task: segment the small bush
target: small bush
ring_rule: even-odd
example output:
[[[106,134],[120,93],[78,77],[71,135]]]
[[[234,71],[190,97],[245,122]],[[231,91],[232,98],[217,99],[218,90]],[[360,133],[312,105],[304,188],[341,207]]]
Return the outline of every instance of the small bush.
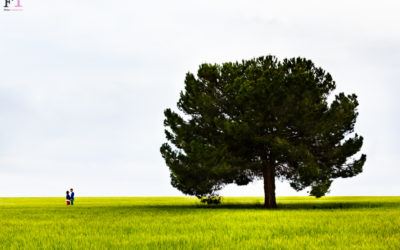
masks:
[[[202,197],[200,198],[202,203],[207,203],[208,205],[215,204],[220,204],[221,202],[221,197],[217,196],[208,196],[206,197]]]

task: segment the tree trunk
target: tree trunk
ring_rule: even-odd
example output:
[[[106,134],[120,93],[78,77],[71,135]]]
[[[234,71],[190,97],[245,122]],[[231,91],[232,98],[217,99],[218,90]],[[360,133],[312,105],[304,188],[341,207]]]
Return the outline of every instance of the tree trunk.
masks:
[[[264,181],[264,185],[265,201],[264,206],[267,208],[275,208],[277,207],[276,203],[275,190],[275,168],[272,164],[268,164],[264,170],[263,175]]]

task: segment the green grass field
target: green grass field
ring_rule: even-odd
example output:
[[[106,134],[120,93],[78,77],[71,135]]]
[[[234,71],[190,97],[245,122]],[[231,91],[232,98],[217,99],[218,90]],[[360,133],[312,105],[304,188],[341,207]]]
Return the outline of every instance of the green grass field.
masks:
[[[261,208],[262,198],[224,198],[222,204],[217,206],[208,206],[200,204],[196,198],[78,198],[73,206],[64,206],[64,198],[0,198],[0,249],[104,249],[108,248],[129,249],[260,249],[327,249],[400,249],[400,197],[328,197],[317,199],[310,197],[278,197],[278,209],[272,211]]]

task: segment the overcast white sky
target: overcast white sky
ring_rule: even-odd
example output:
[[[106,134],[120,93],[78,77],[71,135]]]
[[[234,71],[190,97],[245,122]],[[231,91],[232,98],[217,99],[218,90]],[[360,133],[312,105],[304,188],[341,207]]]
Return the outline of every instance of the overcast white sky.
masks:
[[[309,58],[332,74],[340,91],[358,94],[360,105],[356,131],[366,139],[362,150],[368,156],[363,173],[353,178],[335,180],[329,195],[400,195],[399,167],[400,125],[399,77],[400,61],[400,1],[364,1],[267,1],[255,0],[237,1],[207,0],[157,1],[21,0],[24,12],[7,12],[0,10],[0,196],[63,196],[66,188],[74,187],[78,196],[178,196],[182,194],[170,185],[169,172],[159,152],[160,145],[165,141],[163,130],[163,109],[175,106],[187,71],[195,72],[200,63],[219,63],[271,54],[280,58],[301,56]],[[261,182],[244,187],[229,186],[222,190],[221,195],[248,196],[263,195]],[[307,192],[295,192],[286,184],[277,184],[277,196],[304,195]]]

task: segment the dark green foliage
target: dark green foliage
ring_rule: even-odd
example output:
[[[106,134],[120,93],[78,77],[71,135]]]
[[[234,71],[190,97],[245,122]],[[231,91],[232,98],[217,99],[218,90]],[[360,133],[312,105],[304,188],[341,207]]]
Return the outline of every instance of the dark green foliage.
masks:
[[[171,184],[184,193],[199,197],[216,196],[218,190],[228,183],[245,185],[254,180],[263,178],[266,183],[273,184],[265,187],[266,195],[274,195],[275,190],[274,177],[287,180],[295,190],[300,190],[311,186],[311,195],[321,197],[328,191],[333,179],[340,177],[346,178],[359,174],[366,159],[365,154],[356,159],[350,158],[360,150],[364,139],[356,134],[351,137],[358,114],[356,110],[358,104],[356,95],[337,94],[332,104],[328,104],[327,99],[329,95],[335,88],[335,83],[330,74],[317,67],[309,60],[301,58],[286,59],[281,62],[271,55],[241,62],[218,64],[201,64],[196,77],[188,72],[185,81],[185,90],[181,92],[178,104],[179,114],[169,109],[165,110],[166,139],[170,142],[161,145],[161,152],[171,172]],[[265,181],[267,170],[272,171],[273,177]]]
[[[204,196],[206,197],[202,197],[201,200],[202,203],[207,203],[208,205],[215,204],[220,204],[221,202],[221,197],[219,196]]]

